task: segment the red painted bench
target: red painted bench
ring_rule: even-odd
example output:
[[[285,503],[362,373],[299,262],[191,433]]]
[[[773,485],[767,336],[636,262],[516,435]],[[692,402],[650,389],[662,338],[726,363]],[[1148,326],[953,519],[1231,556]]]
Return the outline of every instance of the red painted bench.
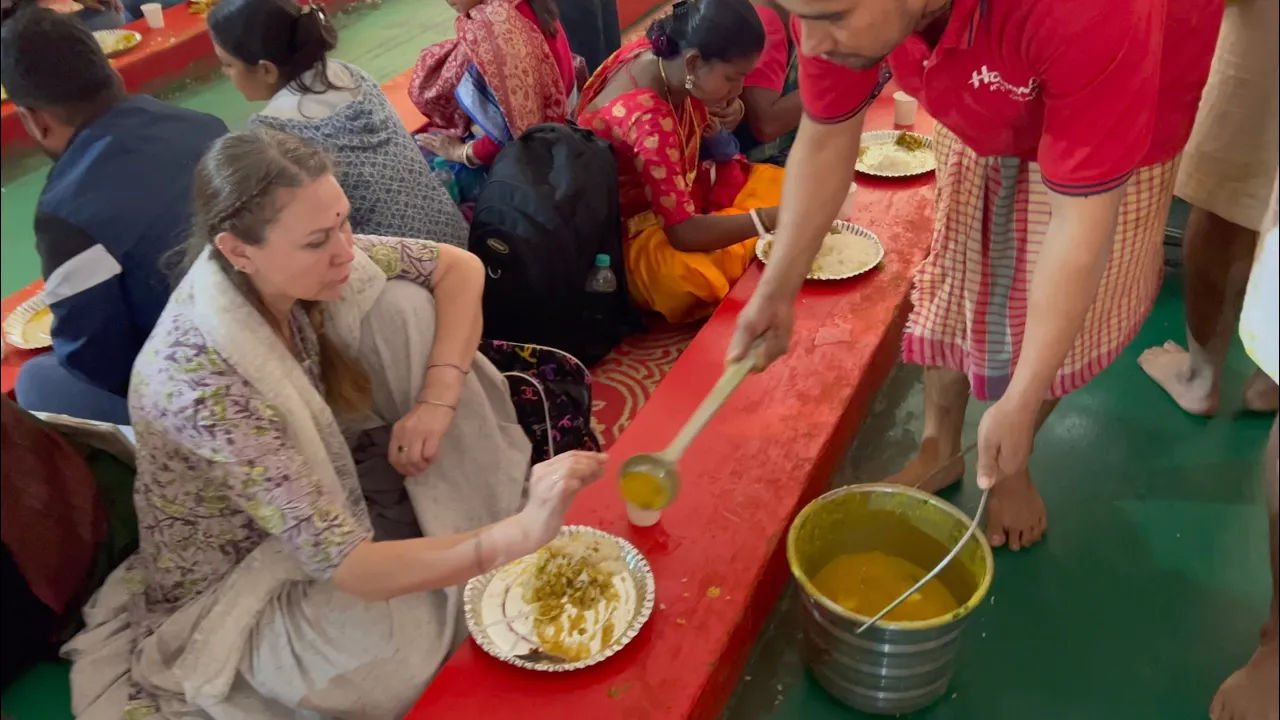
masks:
[[[165,28],[151,30],[142,19],[124,26],[143,35],[139,46],[111,61],[130,92],[155,92],[175,82],[216,68],[218,64],[203,15],[190,14],[187,3],[165,9]],[[0,106],[0,148],[7,152],[29,146],[31,141],[21,123],[13,103],[6,99]],[[327,0],[325,4],[331,12],[338,12],[353,4],[356,0]]]
[[[609,660],[583,671],[563,674],[529,672],[498,662],[469,640],[443,666],[408,719],[518,717],[523,720],[583,718],[646,720],[719,718],[762,626],[788,578],[783,541],[788,523],[805,503],[826,489],[830,477],[896,359],[904,325],[912,270],[926,255],[932,227],[933,179],[929,178],[901,183],[860,178],[855,219],[878,234],[887,250],[883,269],[842,283],[807,283],[797,304],[793,351],[764,375],[748,379],[684,456],[682,495],[653,529],[631,527],[612,479],[624,458],[664,447],[718,378],[736,318],[758,281],[761,267],[753,267],[709,320],[611,449],[609,478],[581,494],[566,521],[597,527],[629,539],[646,555],[655,573],[658,604],[648,623],[631,645]],[[870,111],[869,129],[892,127],[892,87]],[[922,120],[917,129],[931,134],[932,120]]]

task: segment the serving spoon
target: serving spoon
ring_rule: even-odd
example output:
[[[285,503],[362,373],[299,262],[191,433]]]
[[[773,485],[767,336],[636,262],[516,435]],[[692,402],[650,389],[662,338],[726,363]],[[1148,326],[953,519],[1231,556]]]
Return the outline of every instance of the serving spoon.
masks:
[[[720,378],[667,448],[657,453],[637,454],[627,459],[621,466],[619,481],[631,473],[642,473],[654,478],[663,490],[661,503],[654,507],[643,507],[644,510],[661,510],[671,503],[678,493],[681,485],[677,466],[679,461],[689,446],[732,393],[759,363],[761,344],[757,342],[743,359],[726,366]]]

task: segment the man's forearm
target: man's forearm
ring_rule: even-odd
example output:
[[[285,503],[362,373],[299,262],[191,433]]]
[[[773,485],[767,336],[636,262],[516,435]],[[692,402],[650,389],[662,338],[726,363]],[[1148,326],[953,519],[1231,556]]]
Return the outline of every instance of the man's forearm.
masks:
[[[825,236],[847,196],[857,157],[863,119],[860,115],[841,125],[820,125],[807,118],[802,119],[798,134],[789,156],[773,251],[757,292],[783,297],[795,296],[808,273]]]
[[[1053,382],[1082,327],[1089,309],[1094,301],[1111,253],[1117,211],[1123,191],[1117,191],[1087,198],[1054,196],[1051,220],[1031,279],[1025,332],[1017,365],[1006,396],[1017,403],[1036,408],[1047,395]]]

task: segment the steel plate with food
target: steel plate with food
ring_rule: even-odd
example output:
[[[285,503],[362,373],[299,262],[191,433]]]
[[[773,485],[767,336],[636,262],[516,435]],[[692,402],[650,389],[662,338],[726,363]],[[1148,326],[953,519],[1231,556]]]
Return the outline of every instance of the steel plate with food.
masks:
[[[828,232],[806,278],[817,280],[838,280],[853,277],[873,269],[883,260],[884,250],[877,236],[866,228],[843,221],[836,221]],[[767,264],[773,248],[774,236],[761,237],[756,246],[757,257]]]
[[[905,177],[918,175],[933,171],[936,167],[936,161],[932,149],[932,138],[908,131],[883,130],[863,133],[856,167],[859,172],[870,175],[884,177]]]
[[[100,30],[92,33],[107,57],[114,57],[132,49],[142,42],[142,37],[140,33],[130,30],[115,29],[111,30]]]
[[[42,294],[23,302],[4,319],[3,330],[6,341],[15,348],[31,350],[45,348],[52,345],[51,337],[53,318],[52,313]]]
[[[464,610],[468,630],[479,646],[496,658],[526,669],[557,672],[575,670],[604,661],[632,640],[650,616],[654,602],[654,578],[648,563],[636,548],[621,538],[586,526],[566,526],[555,540],[536,552],[469,581],[464,591]]]

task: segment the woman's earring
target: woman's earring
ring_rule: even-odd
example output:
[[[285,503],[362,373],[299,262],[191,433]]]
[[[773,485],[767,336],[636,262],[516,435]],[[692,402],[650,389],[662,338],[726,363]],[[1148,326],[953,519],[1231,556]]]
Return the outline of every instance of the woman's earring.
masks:
[[[691,75],[687,75],[684,84],[686,91],[690,91],[693,89],[694,81]]]

